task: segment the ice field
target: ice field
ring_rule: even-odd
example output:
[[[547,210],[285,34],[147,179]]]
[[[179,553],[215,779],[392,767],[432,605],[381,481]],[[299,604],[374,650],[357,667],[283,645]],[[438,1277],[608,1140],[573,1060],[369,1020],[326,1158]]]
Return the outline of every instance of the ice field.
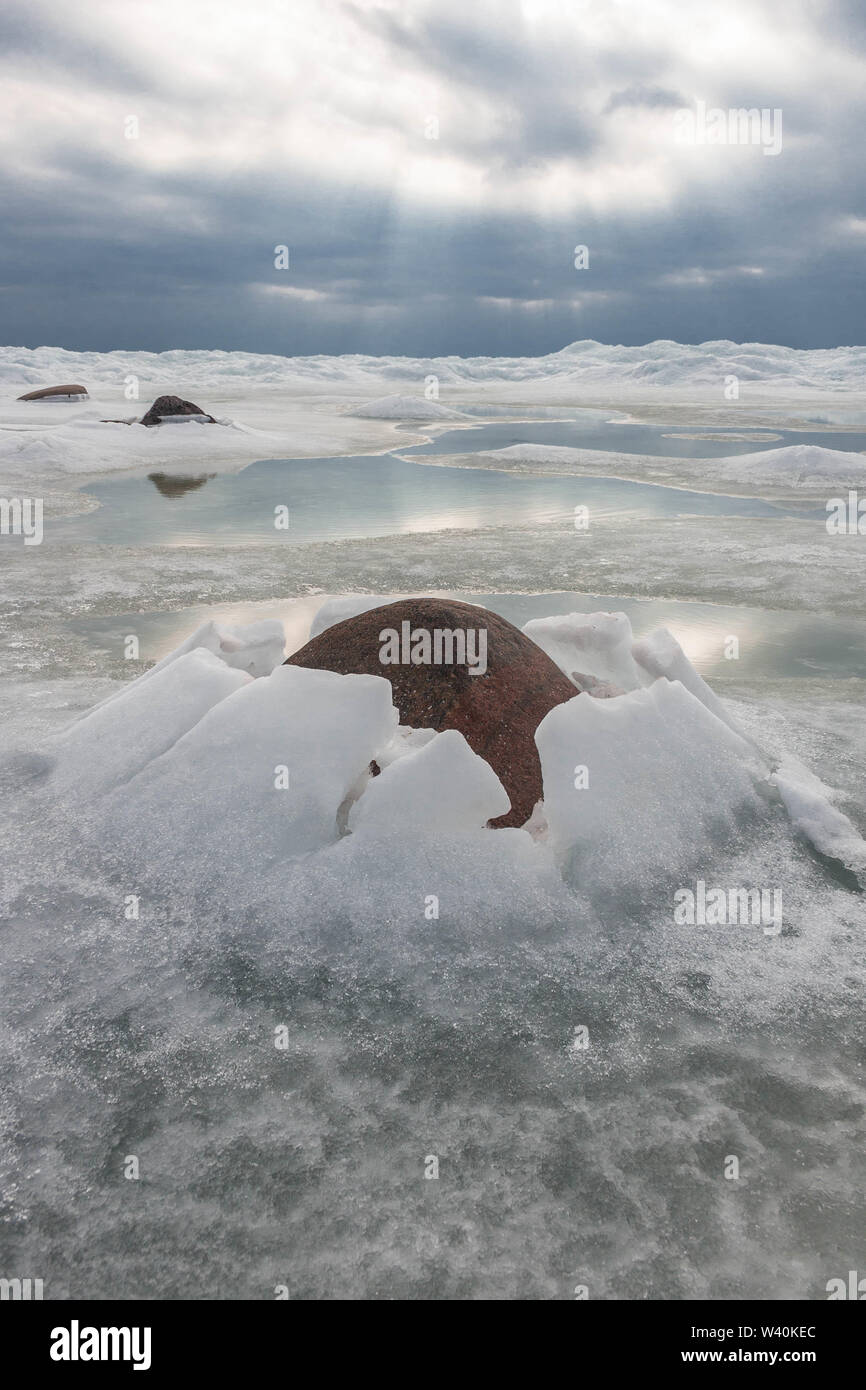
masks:
[[[0,494],[45,497],[44,543],[3,535],[0,667],[4,864],[0,937],[0,1249],[3,1268],[45,1272],[46,1297],[269,1297],[284,1283],[294,1298],[570,1298],[579,1283],[595,1298],[823,1299],[827,1280],[866,1267],[863,1137],[866,535],[828,533],[825,500],[866,486],[865,349],[802,352],[762,345],[656,343],[637,350],[581,343],[541,359],[279,358],[227,353],[91,354],[0,348]],[[400,728],[388,681],[280,665],[310,634],[395,596],[436,592],[487,605],[519,625],[569,675],[578,671],[621,693],[557,705],[537,729],[545,798],[524,830],[487,830],[508,796],[461,735]],[[240,542],[223,523],[233,507],[296,502],[267,460],[306,461],[303,486],[314,491],[317,462],[359,473],[366,493],[363,525]],[[779,891],[781,911],[758,921],[677,921],[677,893],[734,892]],[[177,389],[227,423],[151,429],[99,421],[142,413],[158,390]],[[519,420],[594,431],[592,446],[539,442],[474,449],[473,433]],[[613,419],[679,435],[690,454],[600,449],[595,434]],[[79,406],[18,404],[12,397],[54,380],[87,382],[92,399]],[[572,522],[583,480],[599,480],[586,531]],[[217,479],[167,496],[147,481],[152,473],[179,480]],[[218,522],[199,512],[209,488],[221,499]],[[441,411],[425,409],[424,380],[434,375]],[[719,383],[735,372],[740,399],[725,402]],[[126,635],[140,637],[140,657],[125,659]]]

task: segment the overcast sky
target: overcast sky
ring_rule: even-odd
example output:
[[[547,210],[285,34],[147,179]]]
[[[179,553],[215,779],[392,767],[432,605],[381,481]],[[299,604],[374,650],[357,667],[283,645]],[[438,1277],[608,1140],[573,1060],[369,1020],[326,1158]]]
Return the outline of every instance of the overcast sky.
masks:
[[[692,343],[717,338],[822,347],[864,342],[866,5],[857,0],[453,0],[81,0],[72,5],[4,0],[0,12],[0,342],[86,349],[222,348],[284,353],[536,354],[585,338],[634,344],[664,337]],[[766,155],[761,143],[691,144],[678,122],[701,101],[709,108],[782,110],[782,152]],[[275,246],[289,246],[289,269],[275,268]],[[589,267],[574,268],[576,245],[588,247]]]

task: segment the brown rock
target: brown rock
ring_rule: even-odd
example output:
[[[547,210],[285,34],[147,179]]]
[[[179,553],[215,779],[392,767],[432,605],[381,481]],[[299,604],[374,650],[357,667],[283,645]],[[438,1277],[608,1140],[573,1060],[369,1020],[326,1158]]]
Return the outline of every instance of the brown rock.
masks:
[[[331,626],[284,663],[342,673],[370,673],[390,679],[401,723],[419,728],[458,729],[476,753],[490,763],[511,798],[512,811],[491,822],[494,827],[523,825],[542,796],[541,768],[534,737],[537,726],[552,707],[576,696],[575,687],[546,654],[511,623],[486,609],[446,599],[409,599],[382,606]],[[470,676],[467,664],[383,664],[379,657],[383,644],[379,634],[390,628],[402,636],[404,622],[410,623],[408,634],[417,629],[460,631],[486,632],[486,673]],[[477,644],[469,652],[477,656]]]
[[[199,415],[207,422],[216,423],[213,417],[207,414],[198,406],[177,396],[171,395],[165,395],[157,398],[139,422],[148,427],[159,425],[163,417]]]
[[[55,398],[65,398],[70,399],[77,396],[87,397],[88,394],[86,388],[78,384],[67,384],[36,389],[19,397],[18,401],[31,401]]]

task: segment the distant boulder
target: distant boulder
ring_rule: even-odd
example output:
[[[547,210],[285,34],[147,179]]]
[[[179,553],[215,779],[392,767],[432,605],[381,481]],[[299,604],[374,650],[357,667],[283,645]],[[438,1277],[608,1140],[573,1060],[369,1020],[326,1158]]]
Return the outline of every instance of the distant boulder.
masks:
[[[175,395],[164,395],[157,398],[145,415],[141,419],[140,423],[148,427],[158,425],[167,420],[190,416],[199,417],[202,422],[216,423],[215,418],[207,414],[198,406]]]
[[[18,401],[50,401],[55,400],[68,401],[76,399],[88,399],[87,389],[79,384],[66,384],[36,389],[19,397]]]
[[[287,664],[336,672],[376,674],[389,680],[401,723],[415,728],[458,729],[476,753],[489,763],[509,794],[512,810],[490,822],[495,827],[524,825],[543,794],[540,760],[533,735],[540,722],[553,707],[578,696],[573,684],[544,651],[508,621],[489,610],[449,599],[417,598],[388,604],[332,625],[287,659]],[[470,664],[457,661],[436,663],[436,633],[443,635],[442,651],[452,634],[473,635],[473,650],[477,655],[483,631],[484,673],[470,674]],[[382,660],[384,632],[395,632],[387,665]],[[423,631],[432,636],[432,659],[429,663],[420,646]],[[412,660],[413,648],[421,660]]]

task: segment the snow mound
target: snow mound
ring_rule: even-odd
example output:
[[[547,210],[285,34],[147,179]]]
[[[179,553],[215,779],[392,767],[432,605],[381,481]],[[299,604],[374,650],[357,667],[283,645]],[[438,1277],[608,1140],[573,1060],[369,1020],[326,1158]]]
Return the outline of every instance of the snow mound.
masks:
[[[517,473],[618,476],[669,484],[675,477],[677,485],[708,491],[732,490],[749,496],[755,488],[768,489],[771,493],[804,491],[819,492],[863,484],[866,479],[866,453],[849,452],[812,444],[787,445],[754,453],[718,458],[677,458],[543,444],[515,444],[501,449],[451,457],[463,466],[486,467]],[[437,456],[437,464],[447,463],[449,456]]]
[[[709,710],[736,732],[744,737],[722,702],[690,662],[678,641],[668,630],[661,628],[632,643],[631,650],[634,659],[641,671],[643,683],[663,677],[671,681],[678,681]]]
[[[600,612],[585,614],[575,613],[550,618],[529,620],[522,628],[581,689],[604,696],[638,689],[662,678],[679,681],[695,698],[739,735],[745,737],[728,710],[691,663],[677,640],[667,629],[660,628],[635,642],[627,614]]]
[[[47,470],[55,473],[90,474],[146,467],[164,471],[198,462],[204,454],[212,471],[236,467],[239,456],[249,461],[283,451],[288,441],[261,431],[249,429],[230,419],[219,420],[211,429],[173,429],[167,432],[139,424],[99,419],[89,410],[62,424],[41,423],[24,429],[5,420],[0,435],[0,464],[25,476]]]
[[[436,401],[418,397],[398,395],[389,395],[354,408],[350,411],[354,417],[393,420],[451,420],[467,418],[462,412],[443,406]]]
[[[236,626],[208,620],[177,648],[168,654],[145,674],[143,680],[153,676],[189,650],[202,647],[218,656],[228,666],[245,672],[254,677],[266,676],[285,659],[285,635],[282,623],[276,620],[267,620],[256,623]]]
[[[855,485],[866,480],[866,454],[836,450],[812,444],[800,444],[723,459],[712,465],[714,472],[720,469],[726,479],[788,485],[793,488],[805,488],[823,485],[831,487]]]

